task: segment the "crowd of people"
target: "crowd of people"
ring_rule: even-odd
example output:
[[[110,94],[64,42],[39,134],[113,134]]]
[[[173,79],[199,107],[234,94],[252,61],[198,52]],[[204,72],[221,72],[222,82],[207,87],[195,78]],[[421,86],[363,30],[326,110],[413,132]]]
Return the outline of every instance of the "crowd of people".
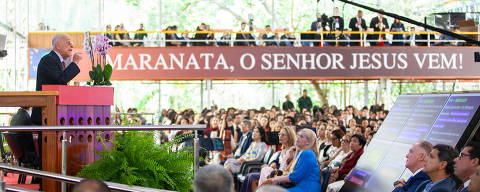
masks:
[[[216,34],[209,24],[202,23],[197,27],[193,33],[184,32],[182,33],[174,33],[179,31],[176,25],[169,26],[164,29],[165,33],[166,46],[230,46],[234,38],[233,46],[361,46],[385,46],[389,45],[396,46],[427,46],[427,39],[434,40],[453,40],[451,41],[436,41],[430,45],[466,45],[462,42],[456,41],[452,37],[444,35],[430,35],[417,33],[422,31],[417,29],[413,26],[407,27],[398,19],[394,19],[391,25],[385,16],[380,14],[372,18],[369,23],[363,18],[363,11],[359,10],[356,16],[347,21],[339,15],[339,8],[335,7],[333,16],[330,17],[324,14],[318,13],[316,20],[311,23],[309,33],[302,33],[298,36],[290,32],[288,28],[281,28],[273,30],[269,24],[262,28],[257,28],[251,23],[242,22],[238,31],[233,33],[217,32],[221,35]],[[115,41],[114,46],[144,46],[143,41],[148,35],[140,31],[145,31],[142,23],[132,39],[127,31],[122,24],[116,26],[114,31],[125,31],[125,33],[111,33],[112,29],[111,25],[106,26],[106,34],[108,38]],[[413,32],[410,34],[395,34],[389,35],[381,34],[365,34],[361,35],[356,32]],[[458,28],[453,27],[451,31],[458,32]],[[121,40],[136,40],[131,42]],[[368,41],[361,41],[364,39]]]
[[[200,152],[205,160],[201,165],[219,165],[225,170],[237,181],[237,176],[241,171],[242,164],[250,162],[261,162],[270,151],[277,154],[275,159],[271,164],[263,166],[259,172],[248,173],[242,183],[238,183],[237,191],[255,191],[261,186],[273,184],[288,187],[288,183],[294,183],[294,187],[287,189],[291,191],[302,191],[320,189],[321,171],[329,167],[333,170],[330,183],[343,180],[354,166],[363,153],[364,149],[380,126],[388,112],[383,105],[376,105],[359,109],[349,106],[344,109],[339,109],[335,106],[317,106],[313,104],[305,89],[303,93],[294,104],[290,99],[287,95],[282,107],[273,106],[269,109],[264,108],[243,110],[234,108],[220,109],[213,107],[197,114],[190,109],[178,112],[172,109],[165,110],[159,120],[161,124],[206,124],[206,130],[198,132],[202,140],[219,139],[223,144],[223,150],[219,151],[213,150]],[[161,133],[163,141],[173,140],[177,136],[190,133],[182,131]],[[185,140],[180,146],[192,145],[191,141]]]
[[[206,124],[207,129],[199,134],[204,140],[215,139],[224,143],[221,152],[214,149],[201,153],[205,160],[195,179],[195,191],[231,191],[230,189],[243,192],[266,190],[271,184],[289,191],[319,191],[326,182],[328,192],[339,191],[346,179],[386,117],[389,111],[382,105],[375,105],[358,109],[352,106],[340,109],[335,106],[314,106],[306,91],[293,103],[287,95],[282,107],[273,106],[269,109],[264,108],[256,109],[220,109],[213,107],[197,114],[191,109],[178,112],[172,109],[164,111],[159,122],[163,124]],[[414,174],[410,179],[397,181],[393,184],[395,192],[406,191],[476,191],[480,180],[480,143],[470,142],[459,152],[451,146],[441,144],[433,145],[426,141],[420,141],[411,147],[406,157],[405,167]],[[242,171],[242,165],[254,162],[265,162],[264,158],[269,155],[269,151],[273,152],[270,161],[257,171],[249,172]],[[176,136],[192,132],[175,132],[163,133],[163,141],[171,140]],[[215,180],[203,180],[204,175],[223,177]],[[326,169],[332,170],[328,181],[323,181]],[[186,139],[180,146],[193,145]]]
[[[340,109],[333,105],[318,106],[313,104],[305,89],[294,104],[288,94],[281,107],[273,106],[269,109],[263,107],[259,109],[220,109],[215,106],[196,114],[191,108],[178,112],[172,109],[163,111],[158,124],[171,125],[206,124],[206,129],[199,132],[201,143],[202,168],[196,174],[194,185],[195,191],[230,191],[234,189],[241,192],[281,190],[294,191],[318,191],[326,186],[328,192],[339,191],[376,133],[389,113],[382,104],[358,109],[352,106]],[[454,191],[467,192],[480,191],[480,142],[471,141],[459,152],[451,146],[442,144],[433,145],[426,141],[420,141],[411,147],[407,154],[405,166],[413,175],[407,180],[400,179],[393,184],[394,192],[419,192]],[[158,139],[164,142],[176,140],[177,136],[184,135],[177,148],[193,146],[192,131],[161,132]],[[113,123],[122,125],[127,124],[146,124],[145,118],[137,115],[137,109],[131,107],[123,120],[116,112]],[[266,163],[255,171],[246,171],[241,167],[256,162]],[[205,141],[215,141],[216,147],[219,141],[222,149],[205,147]],[[23,108],[11,119],[14,125],[18,120],[18,114],[26,113]],[[325,171],[330,173],[328,181],[324,176]],[[217,179],[200,179],[206,177]]]

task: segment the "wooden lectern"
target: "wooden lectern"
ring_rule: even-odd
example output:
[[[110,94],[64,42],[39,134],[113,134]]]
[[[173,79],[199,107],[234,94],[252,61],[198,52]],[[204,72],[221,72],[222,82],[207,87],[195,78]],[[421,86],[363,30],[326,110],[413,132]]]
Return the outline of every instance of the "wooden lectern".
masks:
[[[55,85],[43,85],[42,91],[57,91],[56,102],[57,111],[56,115],[52,117],[42,112],[42,122],[46,122],[51,118],[56,119],[56,125],[61,126],[110,125],[111,121],[110,119],[111,107],[113,105],[114,93],[113,87],[95,87],[77,86]],[[95,152],[103,150],[102,140],[97,135],[97,131],[67,131],[67,175],[75,176],[83,167],[99,159]],[[61,173],[62,163],[61,154],[62,156],[62,148],[63,132],[46,131],[42,133],[42,170],[50,172]],[[46,179],[42,179],[42,190],[52,192],[61,190],[61,183]],[[107,147],[112,147],[112,140],[114,140],[114,133],[106,131],[100,135],[103,139]]]

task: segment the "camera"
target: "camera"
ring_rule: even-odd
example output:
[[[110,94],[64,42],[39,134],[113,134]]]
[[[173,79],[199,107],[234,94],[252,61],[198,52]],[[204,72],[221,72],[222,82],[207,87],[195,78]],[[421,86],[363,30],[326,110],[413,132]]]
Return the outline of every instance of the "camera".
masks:
[[[0,50],[0,58],[6,57],[7,55],[7,50]]]

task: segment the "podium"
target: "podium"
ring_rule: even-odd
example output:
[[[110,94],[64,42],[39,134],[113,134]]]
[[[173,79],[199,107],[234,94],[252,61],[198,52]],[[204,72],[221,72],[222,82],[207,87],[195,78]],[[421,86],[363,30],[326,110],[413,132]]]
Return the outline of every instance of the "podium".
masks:
[[[55,119],[56,125],[61,126],[75,126],[110,125],[111,121],[111,106],[113,105],[114,93],[113,87],[97,87],[77,86],[55,85],[43,85],[42,91],[57,91],[56,102],[56,116],[52,117],[42,112],[42,122],[46,123],[51,118]],[[102,138],[107,148],[112,148],[112,142],[115,137],[114,133],[109,131],[102,132],[90,131],[66,131],[67,143],[67,175],[75,176],[83,167],[101,158],[94,153],[103,150]],[[63,131],[44,131],[41,138],[42,146],[42,170],[57,173],[61,173],[62,167],[62,149]],[[57,182],[43,178],[42,185],[42,191],[60,191],[61,187],[60,182]]]

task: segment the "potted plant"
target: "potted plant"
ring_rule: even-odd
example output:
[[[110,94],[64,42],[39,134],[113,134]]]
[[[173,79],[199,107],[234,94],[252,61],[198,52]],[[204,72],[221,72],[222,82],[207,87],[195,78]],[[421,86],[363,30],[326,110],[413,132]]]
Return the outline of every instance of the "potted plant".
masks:
[[[113,70],[112,66],[108,63],[106,58],[108,51],[112,46],[108,43],[109,39],[103,35],[99,34],[94,39],[90,38],[89,32],[85,32],[85,38],[86,42],[84,46],[86,51],[88,52],[92,63],[92,69],[93,70],[89,71],[90,81],[87,82],[87,84],[92,86],[105,85],[112,85],[110,80]],[[93,48],[92,46],[92,40],[95,40]]]
[[[192,135],[186,135],[177,137],[174,141],[163,144],[156,144],[153,132],[133,131],[123,131],[118,133],[114,142],[114,148],[108,149],[104,145],[105,151],[97,152],[101,157],[101,159],[83,168],[78,174],[79,177],[93,178],[101,180],[146,187],[186,192],[192,190],[193,176],[193,154],[190,147],[179,150],[173,146],[188,137],[192,137]]]

